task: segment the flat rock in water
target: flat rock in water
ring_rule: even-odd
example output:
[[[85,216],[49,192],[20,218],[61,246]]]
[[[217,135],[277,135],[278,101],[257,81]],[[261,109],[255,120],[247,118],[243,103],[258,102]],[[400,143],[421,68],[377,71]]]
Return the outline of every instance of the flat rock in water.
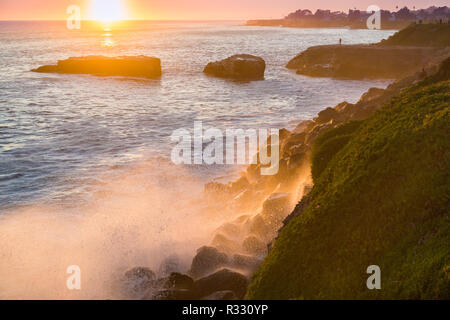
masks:
[[[116,57],[94,56],[87,56],[85,57],[74,57],[64,60],[59,60],[57,65],[46,65],[32,70],[33,72],[48,73],[81,74],[88,74],[102,76],[125,76],[129,77],[158,78],[162,75],[161,68],[161,62],[159,58],[143,56],[126,56]]]

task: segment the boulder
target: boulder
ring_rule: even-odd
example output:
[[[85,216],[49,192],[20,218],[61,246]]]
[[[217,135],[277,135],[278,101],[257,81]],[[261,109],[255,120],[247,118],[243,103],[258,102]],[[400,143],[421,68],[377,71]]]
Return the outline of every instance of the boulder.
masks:
[[[296,127],[293,132],[296,133],[301,133],[305,132],[305,133],[309,131],[315,125],[314,121],[310,120],[304,120],[306,121],[301,121]]]
[[[241,233],[241,229],[237,224],[233,223],[224,223],[224,224],[220,226],[217,230],[217,232],[220,232],[228,236],[233,238],[238,237]]]
[[[236,254],[232,256],[230,266],[233,268],[245,271],[244,273],[252,275],[258,268],[262,261],[259,259],[251,256],[239,254]]]
[[[261,214],[258,214],[248,220],[248,229],[249,233],[252,233],[263,239],[267,239],[270,230],[268,225],[265,222]]]
[[[117,57],[95,56],[86,56],[84,57],[74,57],[64,60],[59,60],[56,65],[49,65],[40,67],[32,70],[33,72],[48,73],[81,74],[88,74],[102,76],[122,76],[131,77],[154,78],[158,78],[162,75],[161,68],[161,62],[159,58],[143,56],[125,56]]]
[[[196,291],[200,297],[206,297],[210,295],[215,292],[222,291],[230,291],[234,292],[238,299],[242,299],[245,295],[248,284],[247,278],[243,275],[239,273],[226,269],[221,270],[208,276],[195,281],[194,285],[196,289]]]
[[[168,276],[173,273],[182,271],[183,267],[183,264],[177,255],[172,255],[167,257],[161,262],[161,263],[158,270],[158,275],[164,277]]]
[[[267,248],[266,244],[255,236],[253,235],[248,235],[244,240],[242,244],[242,246],[245,252],[249,254],[258,255],[258,256],[263,255],[267,253]]]
[[[338,115],[337,114],[339,113],[334,109],[332,108],[326,108],[326,109],[319,112],[317,117],[315,118],[314,119],[315,122],[319,124],[323,124],[328,122]]]
[[[211,243],[214,247],[224,252],[228,253],[237,251],[241,248],[239,243],[228,238],[222,234],[216,234],[213,239]]]
[[[239,80],[263,80],[265,71],[266,65],[265,61],[261,58],[256,56],[245,54],[238,55],[234,55],[226,59],[219,61],[209,63],[204,69],[204,73],[214,76],[224,78],[229,78]]]
[[[273,193],[263,204],[263,208],[262,215],[265,221],[271,221],[269,222],[277,221],[275,222],[281,221],[285,218],[287,214],[289,214],[291,203],[291,193]]]
[[[198,298],[197,294],[193,291],[185,289],[163,289],[165,290],[160,290],[155,293],[149,292],[144,298],[144,300],[194,300],[198,299]]]
[[[174,272],[176,273],[172,273],[169,277],[165,279],[163,286],[166,289],[178,289],[193,290],[194,288],[194,280],[190,277],[186,275],[179,273]]]
[[[122,280],[123,284],[123,288],[126,294],[129,296],[137,297],[141,295],[146,291],[153,287],[155,283],[156,277],[155,273],[151,269],[144,267],[136,267],[127,271],[126,271]]]
[[[213,247],[204,246],[197,250],[197,254],[193,259],[190,271],[190,273],[194,278],[198,278],[211,273],[221,267],[225,266],[229,260],[228,256],[224,253]]]

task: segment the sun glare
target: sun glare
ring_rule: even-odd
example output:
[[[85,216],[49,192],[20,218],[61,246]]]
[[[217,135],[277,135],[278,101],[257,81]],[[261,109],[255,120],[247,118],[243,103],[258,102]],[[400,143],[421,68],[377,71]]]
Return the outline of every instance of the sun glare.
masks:
[[[124,9],[125,9],[121,0],[92,0],[91,12],[92,19],[102,22],[114,22],[125,19]]]

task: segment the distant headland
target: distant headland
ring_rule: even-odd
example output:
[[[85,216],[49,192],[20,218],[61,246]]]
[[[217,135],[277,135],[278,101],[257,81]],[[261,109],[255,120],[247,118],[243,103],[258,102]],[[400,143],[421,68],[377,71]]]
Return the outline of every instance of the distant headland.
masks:
[[[251,20],[247,21],[246,26],[276,26],[300,28],[337,28],[346,27],[354,29],[363,29],[367,28],[366,21],[373,14],[370,12],[363,11],[355,9],[349,9],[348,13],[340,11],[323,10],[319,9],[314,13],[307,9],[300,9],[288,15],[284,18],[279,19]],[[432,6],[426,9],[416,9],[415,7],[411,10],[407,7],[402,8],[397,11],[392,12],[387,10],[381,10],[381,29],[401,29],[413,23],[450,23],[450,10],[447,6],[441,7]]]

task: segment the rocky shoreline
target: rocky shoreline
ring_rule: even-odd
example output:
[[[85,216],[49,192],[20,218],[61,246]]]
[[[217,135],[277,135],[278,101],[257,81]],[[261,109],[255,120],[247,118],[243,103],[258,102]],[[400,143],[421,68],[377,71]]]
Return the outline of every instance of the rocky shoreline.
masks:
[[[146,268],[133,268],[124,275],[125,282],[131,282],[132,294],[127,297],[143,299],[207,299],[222,300],[241,299],[245,297],[247,287],[252,276],[270,250],[272,242],[277,238],[281,230],[305,208],[309,205],[308,194],[312,188],[312,181],[310,173],[310,160],[313,144],[321,134],[350,121],[367,119],[376,112],[387,102],[411,85],[423,79],[424,75],[420,72],[392,84],[385,89],[373,88],[366,92],[356,104],[343,102],[332,108],[328,108],[320,112],[316,118],[299,123],[293,131],[282,129],[280,133],[280,144],[281,156],[279,173],[274,176],[263,176],[259,174],[260,165],[250,165],[238,180],[226,184],[211,182],[205,185],[205,199],[220,206],[231,206],[238,211],[244,209],[255,214],[243,215],[236,218],[218,228],[210,244],[198,249],[187,272],[179,269],[179,265],[175,259],[163,262],[162,268],[166,275],[158,278],[154,272]],[[437,72],[437,66],[432,66],[425,71],[430,75]],[[136,283],[145,283],[141,286],[136,287]]]
[[[400,31],[387,39],[375,44],[365,45],[325,45],[311,47],[299,54],[285,65],[289,69],[293,69],[299,74],[315,77],[329,77],[341,79],[377,79],[381,78],[392,79],[400,79],[421,71],[430,66],[435,65],[450,55],[450,25],[444,24],[438,25],[412,25]]]

